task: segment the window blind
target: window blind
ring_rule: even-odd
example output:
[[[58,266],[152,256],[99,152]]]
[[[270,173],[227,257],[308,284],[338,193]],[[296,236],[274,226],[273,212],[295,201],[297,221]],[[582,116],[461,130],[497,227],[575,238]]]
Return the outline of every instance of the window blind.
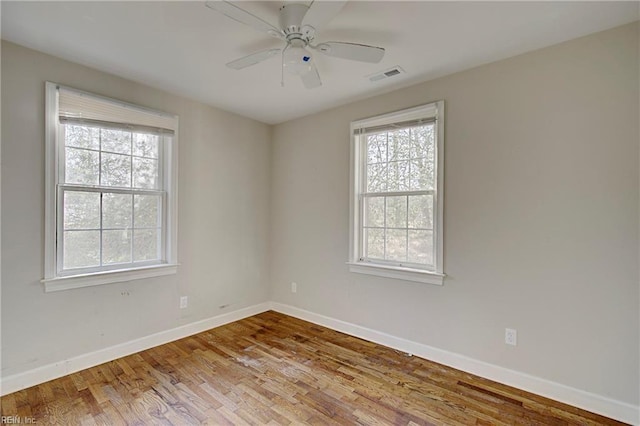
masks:
[[[74,120],[82,120],[102,122],[119,123],[134,126],[139,126],[167,130],[172,132],[176,130],[177,124],[176,116],[132,105],[112,99],[103,98],[70,88],[58,86],[58,95],[59,115],[61,119]]]
[[[437,118],[433,117],[432,118],[413,120],[395,123],[391,123],[382,125],[375,126],[363,127],[355,129],[355,134],[361,135],[381,133],[386,132],[415,127],[417,127],[435,122]]]
[[[366,118],[352,122],[351,127],[354,135],[377,133],[422,125],[437,121],[438,115],[438,105],[435,103],[427,105],[411,108],[403,111],[390,113],[375,117]]]

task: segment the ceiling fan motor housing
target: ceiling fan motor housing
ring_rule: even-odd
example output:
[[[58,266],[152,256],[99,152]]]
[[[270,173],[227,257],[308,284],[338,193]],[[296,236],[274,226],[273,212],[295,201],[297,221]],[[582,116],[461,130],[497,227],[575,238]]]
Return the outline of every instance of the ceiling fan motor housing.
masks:
[[[286,39],[290,42],[297,39],[304,41],[305,46],[313,37],[314,29],[308,25],[301,26],[303,19],[309,8],[309,7],[303,4],[291,3],[281,7],[279,23],[285,35]]]

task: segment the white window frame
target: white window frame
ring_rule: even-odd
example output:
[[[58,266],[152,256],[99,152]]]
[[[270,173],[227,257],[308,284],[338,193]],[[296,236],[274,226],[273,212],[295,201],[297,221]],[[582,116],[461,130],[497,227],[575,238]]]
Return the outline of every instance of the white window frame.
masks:
[[[57,291],[133,280],[173,274],[177,273],[177,230],[178,120],[177,116],[149,109],[117,100],[96,95],[47,81],[45,87],[45,257],[43,285],[45,292]],[[61,131],[59,105],[59,89],[76,92],[88,98],[104,102],[122,110],[130,110],[132,114],[144,114],[157,116],[171,123],[174,134],[169,142],[161,143],[162,148],[160,154],[162,187],[165,192],[162,215],[162,238],[164,249],[161,262],[141,263],[135,266],[105,267],[94,270],[85,270],[79,273],[61,270],[61,256],[57,241],[61,231],[62,218],[61,193],[66,187],[61,174],[64,166],[61,162],[63,158],[64,141],[61,137]]]
[[[350,127],[351,137],[351,171],[349,251],[350,255],[348,263],[350,272],[379,276],[383,277],[439,285],[443,285],[444,278],[443,239],[444,164],[444,100],[386,114],[359,120],[352,122]],[[434,226],[434,265],[433,269],[409,267],[382,262],[366,261],[363,257],[363,209],[364,199],[362,195],[365,190],[366,180],[364,173],[366,165],[366,138],[358,135],[358,131],[362,129],[412,121],[422,119],[435,119],[436,136],[435,151],[435,168],[436,186],[434,196],[433,222]]]

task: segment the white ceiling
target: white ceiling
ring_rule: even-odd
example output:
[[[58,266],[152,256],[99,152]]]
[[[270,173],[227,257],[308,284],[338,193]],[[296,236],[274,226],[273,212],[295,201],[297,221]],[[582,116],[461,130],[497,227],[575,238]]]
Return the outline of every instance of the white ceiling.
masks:
[[[272,124],[278,123],[367,97],[634,21],[640,18],[640,2],[450,2],[352,1],[315,37],[319,41],[344,41],[382,46],[386,49],[386,56],[380,64],[367,64],[316,55],[316,61],[323,83],[322,87],[306,91],[297,77],[285,75],[285,88],[280,87],[280,64],[277,56],[255,66],[238,71],[227,68],[225,63],[259,50],[280,46],[280,42],[205,7],[204,2],[172,2],[158,1],[136,2],[19,2],[1,1],[1,38],[44,52]],[[280,1],[239,2],[241,7],[277,26]],[[376,83],[370,82],[366,76],[396,65],[402,67],[407,73]]]

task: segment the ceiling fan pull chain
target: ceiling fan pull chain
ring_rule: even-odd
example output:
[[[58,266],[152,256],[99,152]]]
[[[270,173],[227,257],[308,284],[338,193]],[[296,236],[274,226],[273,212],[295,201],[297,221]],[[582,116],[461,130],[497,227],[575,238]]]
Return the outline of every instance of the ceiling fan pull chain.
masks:
[[[288,44],[282,49],[281,62],[281,87],[284,87],[284,58],[285,52],[289,46],[289,44]]]

